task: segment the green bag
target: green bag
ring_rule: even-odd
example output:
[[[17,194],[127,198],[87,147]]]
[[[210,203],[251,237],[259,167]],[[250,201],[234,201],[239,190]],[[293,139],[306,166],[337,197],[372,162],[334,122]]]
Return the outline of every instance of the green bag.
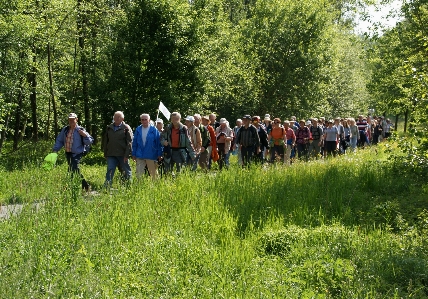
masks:
[[[52,170],[55,165],[57,160],[58,154],[56,153],[49,153],[44,159],[44,163],[43,161],[42,168],[44,168],[46,170]]]

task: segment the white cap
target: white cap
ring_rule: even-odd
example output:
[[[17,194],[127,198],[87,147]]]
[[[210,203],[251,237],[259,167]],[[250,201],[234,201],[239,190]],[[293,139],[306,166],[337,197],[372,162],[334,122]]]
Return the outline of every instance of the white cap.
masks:
[[[225,118],[221,118],[220,120],[220,124],[227,123],[227,120]]]
[[[187,116],[185,120],[187,121],[194,122],[194,117],[192,116]]]
[[[74,113],[70,113],[68,116],[69,119],[72,119],[77,118],[77,115]]]
[[[163,120],[158,118],[156,121],[156,123],[162,123],[163,125]]]

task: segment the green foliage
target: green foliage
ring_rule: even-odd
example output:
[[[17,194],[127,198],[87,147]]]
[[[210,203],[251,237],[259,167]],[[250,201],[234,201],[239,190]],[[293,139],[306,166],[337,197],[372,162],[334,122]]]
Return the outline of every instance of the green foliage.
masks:
[[[295,164],[290,167],[254,167],[248,170],[235,167],[236,160],[228,171],[205,173],[184,173],[174,178],[167,177],[154,182],[147,178],[135,180],[128,186],[115,182],[111,190],[101,189],[106,165],[83,165],[82,172],[98,193],[81,194],[79,179],[70,180],[65,162],[49,172],[32,165],[13,171],[0,173],[0,199],[2,203],[25,202],[21,214],[0,222],[0,244],[1,298],[20,297],[175,297],[229,297],[252,298],[259,296],[290,298],[314,297],[327,298],[371,298],[410,297],[421,298],[426,297],[427,245],[426,180],[410,170],[401,172],[378,151],[372,150],[361,151],[356,155],[340,157],[334,160]]]

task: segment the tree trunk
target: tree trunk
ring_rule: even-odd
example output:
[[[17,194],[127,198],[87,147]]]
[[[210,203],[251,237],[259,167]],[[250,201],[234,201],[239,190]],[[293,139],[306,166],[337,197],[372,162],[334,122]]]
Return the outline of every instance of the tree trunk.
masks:
[[[6,137],[6,132],[8,128],[9,118],[10,120],[10,116],[8,113],[5,118],[5,122],[3,130],[1,130],[0,135],[0,153],[1,153],[4,141],[5,141]]]
[[[407,129],[408,117],[409,110],[407,108],[405,112],[404,128],[404,133],[405,133]]]
[[[398,126],[399,114],[396,114],[395,119],[395,127],[394,127],[397,132],[398,130]]]
[[[47,48],[47,58],[48,66],[49,86],[50,94],[49,109],[48,122],[47,126],[47,130],[46,135],[48,140],[49,136],[50,116],[50,112],[51,102],[52,104],[52,108],[54,116],[54,130],[55,134],[57,134],[59,130],[58,129],[58,115],[57,111],[55,98],[53,84],[53,77],[52,70],[51,53],[50,44],[48,41]]]
[[[37,142],[38,140],[38,132],[37,111],[37,84],[36,75],[37,71],[36,66],[36,50],[34,46],[33,47],[32,51],[33,57],[33,65],[31,71],[28,75],[28,82],[30,86],[30,97],[29,95],[30,100],[32,117],[32,139]]]
[[[24,77],[21,77],[19,87],[20,85],[20,87],[17,99],[17,104],[15,116],[14,136],[13,139],[13,149],[14,151],[18,149],[19,140],[20,140],[21,119],[21,113],[23,105],[23,91]]]

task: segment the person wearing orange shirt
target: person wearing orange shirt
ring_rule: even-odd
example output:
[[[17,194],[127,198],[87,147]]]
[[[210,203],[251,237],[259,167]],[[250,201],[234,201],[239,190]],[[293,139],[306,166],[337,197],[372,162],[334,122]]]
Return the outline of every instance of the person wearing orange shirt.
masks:
[[[273,126],[271,132],[270,132],[268,137],[270,148],[270,162],[272,163],[275,161],[276,155],[280,157],[282,162],[284,159],[284,146],[286,143],[286,133],[285,129],[281,126],[281,121],[279,118],[275,118],[273,122]]]

